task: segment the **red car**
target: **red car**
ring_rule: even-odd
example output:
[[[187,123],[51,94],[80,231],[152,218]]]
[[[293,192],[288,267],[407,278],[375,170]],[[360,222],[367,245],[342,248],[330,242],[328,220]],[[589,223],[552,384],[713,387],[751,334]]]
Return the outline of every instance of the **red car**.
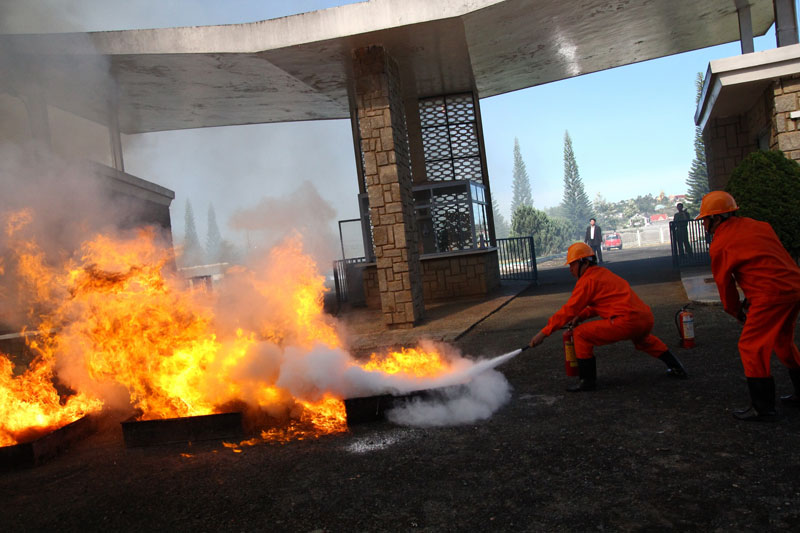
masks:
[[[603,246],[604,250],[609,250],[613,248],[622,249],[622,241],[621,236],[617,233],[611,233],[606,235],[603,242]]]

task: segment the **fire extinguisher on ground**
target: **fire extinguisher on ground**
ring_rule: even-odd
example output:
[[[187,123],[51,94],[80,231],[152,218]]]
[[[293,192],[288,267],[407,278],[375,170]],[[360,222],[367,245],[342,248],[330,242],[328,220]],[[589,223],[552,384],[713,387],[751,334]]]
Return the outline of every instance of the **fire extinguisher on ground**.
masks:
[[[576,356],[573,338],[573,329],[571,326],[563,333],[563,341],[565,357],[565,365],[566,375],[571,377],[578,376],[579,374],[578,364]]]
[[[686,348],[691,348],[695,346],[694,336],[693,314],[689,310],[689,304],[686,304],[675,314],[675,322],[679,334],[681,347]]]

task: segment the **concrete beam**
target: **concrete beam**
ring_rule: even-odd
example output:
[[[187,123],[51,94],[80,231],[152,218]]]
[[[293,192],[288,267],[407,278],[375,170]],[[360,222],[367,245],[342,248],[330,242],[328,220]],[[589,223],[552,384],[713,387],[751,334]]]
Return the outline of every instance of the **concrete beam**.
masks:
[[[695,115],[695,122],[703,131],[711,118],[731,116],[745,112],[774,79],[789,75],[800,73],[800,43],[779,48],[716,60],[711,62],[704,81],[704,85]]]
[[[254,23],[219,26],[86,33],[0,36],[0,90],[14,95],[15,70],[5,65],[27,64],[41,81],[47,103],[105,125],[108,79],[119,87],[119,123],[122,134],[217,126],[350,117],[350,50],[380,43],[396,60],[404,83],[405,98],[474,91],[482,98],[592,72],[705,47],[740,40],[739,13],[733,0],[631,0],[613,3],[606,0],[583,0],[578,10],[573,3],[556,0],[375,0]],[[753,35],[763,35],[773,23],[773,0],[748,0]]]

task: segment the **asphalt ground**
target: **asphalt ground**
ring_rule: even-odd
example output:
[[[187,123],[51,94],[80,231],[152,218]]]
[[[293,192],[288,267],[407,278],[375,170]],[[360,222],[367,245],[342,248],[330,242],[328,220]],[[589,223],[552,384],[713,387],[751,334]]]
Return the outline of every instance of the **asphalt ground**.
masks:
[[[462,425],[423,428],[397,426],[385,421],[353,427],[347,433],[283,444],[262,443],[234,453],[217,442],[125,449],[118,423],[110,419],[95,433],[52,461],[32,469],[0,474],[0,531],[333,531],[798,531],[800,513],[800,412],[784,410],[781,420],[768,424],[738,422],[730,412],[749,403],[736,345],[740,325],[714,305],[695,306],[696,347],[680,349],[673,315],[689,300],[681,278],[664,255],[628,261],[629,255],[608,253],[606,266],[627,279],[657,317],[654,333],[667,343],[690,371],[689,380],[669,379],[662,364],[623,342],[597,349],[598,390],[588,393],[568,393],[561,344],[558,334],[499,367],[513,388],[510,400],[489,418]],[[498,355],[525,344],[568,297],[574,282],[565,268],[540,270],[539,283],[487,306],[477,320],[462,330],[465,319],[437,331],[457,331],[452,343],[471,358]],[[779,394],[789,391],[789,377],[775,360],[773,368]],[[456,302],[464,308],[476,303]]]

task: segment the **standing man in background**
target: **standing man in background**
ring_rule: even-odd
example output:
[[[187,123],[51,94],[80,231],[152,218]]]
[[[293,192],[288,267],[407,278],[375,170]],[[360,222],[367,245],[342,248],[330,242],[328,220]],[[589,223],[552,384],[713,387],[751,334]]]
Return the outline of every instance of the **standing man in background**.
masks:
[[[688,233],[688,223],[691,218],[691,216],[689,212],[685,210],[682,203],[678,203],[676,206],[677,212],[673,217],[675,238],[679,255],[692,255],[692,250],[689,242]]]
[[[584,242],[590,246],[595,253],[599,264],[603,264],[602,253],[602,231],[600,226],[596,225],[596,219],[591,217],[590,224],[586,230]]]

